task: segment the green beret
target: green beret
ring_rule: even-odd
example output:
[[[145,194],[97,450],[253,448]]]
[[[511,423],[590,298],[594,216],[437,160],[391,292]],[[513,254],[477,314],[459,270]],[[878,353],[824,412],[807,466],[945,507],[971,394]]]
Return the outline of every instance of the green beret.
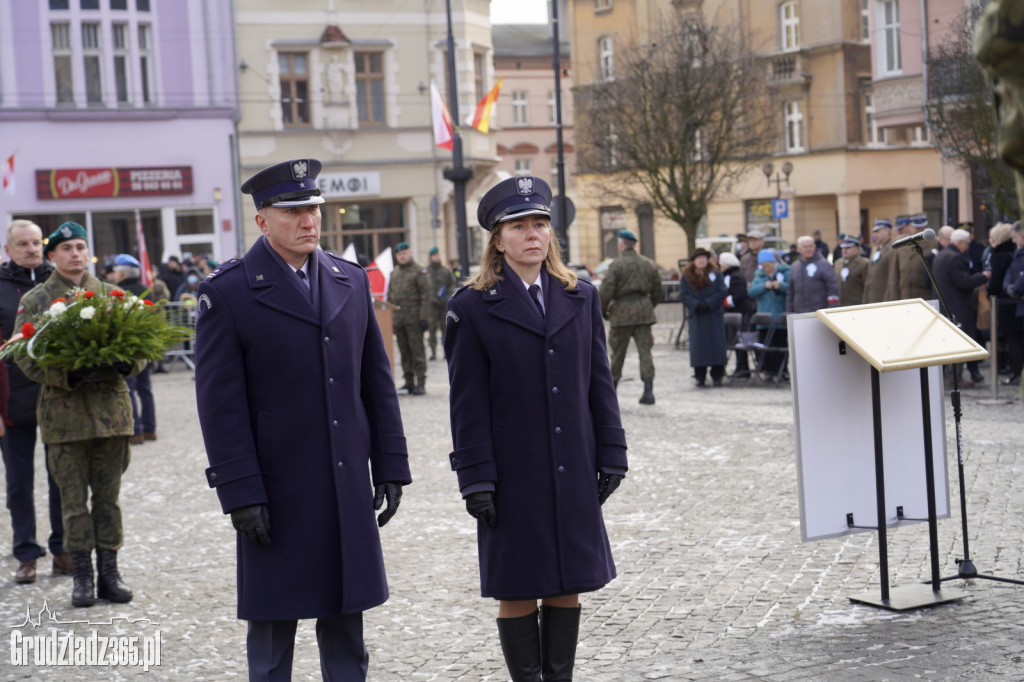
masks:
[[[410,249],[409,243],[405,241],[401,241],[394,248],[395,253]]]
[[[428,255],[434,255],[439,253],[439,251],[438,247],[434,246],[435,247],[432,247],[428,253]]]
[[[44,249],[44,257],[60,243],[74,239],[81,239],[88,242],[88,236],[85,228],[78,223],[69,221],[62,224],[47,239]]]
[[[638,240],[635,234],[629,230],[623,229],[617,232],[617,236],[619,239],[628,240],[635,242],[639,241]]]

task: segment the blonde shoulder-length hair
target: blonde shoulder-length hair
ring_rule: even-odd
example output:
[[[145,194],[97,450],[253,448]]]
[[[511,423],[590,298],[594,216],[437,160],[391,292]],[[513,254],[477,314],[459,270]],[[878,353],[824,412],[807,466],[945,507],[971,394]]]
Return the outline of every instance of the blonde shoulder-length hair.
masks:
[[[466,286],[479,291],[489,290],[505,278],[500,273],[504,266],[504,256],[497,248],[496,243],[500,237],[501,224],[495,226],[485,246],[478,274],[468,281]],[[559,244],[553,233],[544,265],[549,275],[563,284],[566,290],[576,289],[577,284],[577,275],[563,264]]]

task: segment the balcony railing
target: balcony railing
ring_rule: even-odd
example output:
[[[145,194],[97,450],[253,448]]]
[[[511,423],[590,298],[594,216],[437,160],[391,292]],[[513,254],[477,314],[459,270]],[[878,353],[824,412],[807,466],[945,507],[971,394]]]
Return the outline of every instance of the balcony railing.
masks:
[[[803,60],[798,53],[791,53],[769,57],[768,81],[770,85],[782,85],[796,83],[802,83],[810,77],[804,70]]]

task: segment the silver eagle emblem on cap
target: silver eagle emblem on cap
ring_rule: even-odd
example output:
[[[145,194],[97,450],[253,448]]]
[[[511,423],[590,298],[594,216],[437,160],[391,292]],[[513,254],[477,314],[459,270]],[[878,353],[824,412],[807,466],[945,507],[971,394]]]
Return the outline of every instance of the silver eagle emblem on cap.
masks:
[[[516,184],[518,194],[525,196],[529,196],[534,194],[534,181],[533,177],[518,177]]]
[[[300,181],[307,177],[308,173],[308,162],[305,160],[294,161],[292,165],[292,175],[295,180]]]

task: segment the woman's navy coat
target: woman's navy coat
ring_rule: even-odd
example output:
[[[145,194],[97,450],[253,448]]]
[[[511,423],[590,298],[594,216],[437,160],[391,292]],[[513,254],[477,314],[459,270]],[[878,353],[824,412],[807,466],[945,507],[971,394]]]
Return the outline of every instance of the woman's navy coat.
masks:
[[[240,533],[237,540],[238,617],[245,619],[297,619],[363,611],[384,602],[388,596],[380,540],[373,507],[371,482],[410,482],[406,444],[390,365],[371,303],[367,276],[359,266],[317,250],[318,315],[302,283],[261,238],[242,259],[225,264],[199,286],[196,352],[196,384],[199,415],[210,465],[206,478],[217,491],[224,512],[265,502],[269,509],[271,546],[264,548]]]
[[[691,367],[702,367],[724,365],[727,359],[723,303],[728,294],[721,272],[712,272],[708,275],[714,278],[710,285],[702,289],[692,289],[684,277],[680,279],[680,298],[686,310],[689,330],[689,350]],[[696,308],[699,302],[705,302],[711,309],[706,313],[697,313]]]
[[[477,522],[482,596],[503,599],[529,599],[595,590],[615,578],[615,570],[598,500],[597,473],[601,467],[626,471],[626,444],[609,367],[599,298],[595,287],[583,281],[571,292],[545,272],[542,276],[547,313],[543,321],[514,272],[488,292],[462,288],[448,302],[445,348],[449,367],[451,420],[454,446],[450,459],[462,490],[475,484],[494,483],[497,515],[496,529]]]

